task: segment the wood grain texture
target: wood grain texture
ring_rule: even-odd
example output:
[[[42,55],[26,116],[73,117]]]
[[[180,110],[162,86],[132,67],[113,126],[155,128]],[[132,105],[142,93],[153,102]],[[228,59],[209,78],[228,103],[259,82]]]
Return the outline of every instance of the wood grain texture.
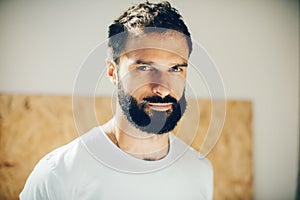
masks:
[[[44,96],[12,95],[2,94],[0,97],[0,200],[13,199],[18,199],[18,195],[22,189],[29,174],[40,159],[44,155],[55,148],[67,143],[78,136],[75,122],[73,117],[72,98],[67,96]],[[222,133],[216,145],[208,156],[212,163],[214,170],[214,199],[253,199],[253,191],[252,124],[252,109],[251,102],[247,101],[228,101],[226,119]],[[207,100],[197,100],[198,104],[200,108],[199,121],[192,117],[187,113],[184,117],[188,119],[184,123],[183,128],[195,126],[195,122],[199,124],[196,135],[190,143],[196,150],[200,150],[201,145],[210,123],[210,118],[211,102]],[[113,113],[112,108],[113,103],[109,97],[97,97],[94,102],[95,110],[94,116],[90,119],[89,117],[83,117],[82,122],[82,131],[105,122],[109,120]],[[92,101],[83,99],[77,106],[78,111],[82,112],[82,116],[89,116],[90,112],[85,115],[85,106]],[[183,140],[187,140],[186,136],[179,134]]]

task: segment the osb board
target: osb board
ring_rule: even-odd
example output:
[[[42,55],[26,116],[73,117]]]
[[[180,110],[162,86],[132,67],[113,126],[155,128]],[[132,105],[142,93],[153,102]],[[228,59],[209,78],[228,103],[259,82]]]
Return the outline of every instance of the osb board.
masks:
[[[36,96],[14,95],[0,95],[0,199],[18,199],[18,195],[23,187],[27,177],[35,165],[41,157],[51,150],[68,142],[78,136],[76,132],[73,116],[71,97],[55,96]],[[212,163],[214,170],[214,199],[218,200],[227,199],[252,199],[253,195],[253,171],[252,148],[252,112],[251,103],[247,101],[227,101],[227,108],[226,119],[222,133],[216,145],[208,156]],[[208,128],[210,120],[210,101],[206,100],[198,100],[201,109],[198,132],[192,144],[193,147],[198,150],[201,145],[204,135]],[[112,116],[110,98],[104,97],[98,97],[96,100],[96,105],[101,105],[101,113],[96,115],[100,124],[108,120]],[[94,121],[86,126],[93,126]]]

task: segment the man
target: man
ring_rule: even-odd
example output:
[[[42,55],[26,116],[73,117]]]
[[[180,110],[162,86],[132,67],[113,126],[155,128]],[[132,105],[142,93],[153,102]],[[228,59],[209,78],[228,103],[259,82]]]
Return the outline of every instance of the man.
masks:
[[[51,152],[41,160],[30,175],[20,196],[21,199],[143,199],[181,199],[212,199],[213,185],[213,175],[211,165],[207,159],[199,159],[199,154],[171,133],[181,118],[186,108],[185,87],[189,56],[192,50],[192,44],[189,32],[178,11],[167,2],[155,3],[145,2],[130,8],[109,27],[109,38],[108,75],[112,82],[117,88],[117,99],[115,116],[104,125],[95,128],[68,144]]]

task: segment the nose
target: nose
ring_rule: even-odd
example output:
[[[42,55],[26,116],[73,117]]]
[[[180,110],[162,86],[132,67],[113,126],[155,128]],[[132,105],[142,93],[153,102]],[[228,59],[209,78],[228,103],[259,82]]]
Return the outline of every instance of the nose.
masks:
[[[163,98],[169,95],[170,94],[170,90],[166,87],[163,87],[165,86],[159,84],[155,84],[152,88],[152,92],[157,95]]]

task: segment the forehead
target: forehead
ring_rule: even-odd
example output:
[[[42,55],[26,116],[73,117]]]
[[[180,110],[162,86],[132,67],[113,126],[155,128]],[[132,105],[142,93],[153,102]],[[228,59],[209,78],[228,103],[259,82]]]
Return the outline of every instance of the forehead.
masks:
[[[189,51],[188,47],[187,42],[183,34],[176,31],[167,31],[165,32],[159,33],[155,32],[147,33],[143,33],[139,32],[138,34],[130,33],[127,40],[123,53],[123,54],[127,54],[130,52],[144,52],[148,51],[155,52],[163,54],[163,53],[171,55],[175,58],[176,57],[181,58],[185,60],[188,60]]]
[[[146,49],[140,49],[132,51],[122,55],[120,58],[121,63],[122,62],[126,62],[128,66],[129,65],[134,64],[147,64],[159,66],[171,67],[175,65],[182,64],[186,64],[188,60],[171,52],[153,48],[148,48]]]

